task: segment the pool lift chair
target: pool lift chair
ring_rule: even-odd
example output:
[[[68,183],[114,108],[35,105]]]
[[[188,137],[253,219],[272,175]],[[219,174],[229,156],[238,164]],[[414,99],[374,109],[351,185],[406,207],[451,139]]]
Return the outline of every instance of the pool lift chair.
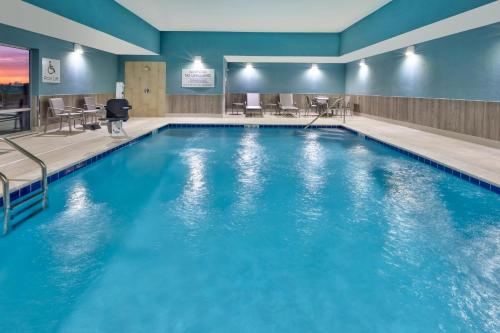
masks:
[[[296,116],[297,114],[300,118],[300,109],[298,108],[296,103],[294,103],[293,98],[293,94],[289,93],[285,93],[287,94],[279,94],[279,103],[280,114],[291,116],[293,116],[293,112]]]
[[[106,111],[106,117],[98,120],[107,121],[108,132],[111,134],[111,137],[124,137],[128,135],[123,128],[123,122],[126,122],[129,118],[129,113],[132,109],[132,107],[126,99],[109,99],[105,107]]]

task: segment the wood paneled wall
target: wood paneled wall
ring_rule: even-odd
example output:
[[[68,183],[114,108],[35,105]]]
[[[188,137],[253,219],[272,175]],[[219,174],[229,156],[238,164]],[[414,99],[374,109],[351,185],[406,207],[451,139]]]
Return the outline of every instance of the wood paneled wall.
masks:
[[[305,110],[308,106],[306,97],[309,96],[311,100],[316,96],[328,96],[331,98],[336,98],[340,96],[339,94],[323,94],[320,93],[316,94],[293,94],[294,100],[298,107]],[[225,100],[226,102],[226,110],[230,110],[232,106],[232,103],[238,102],[240,103],[246,101],[246,93],[228,93]],[[279,98],[279,94],[271,93],[261,93],[261,99],[263,104],[274,104],[278,102]]]
[[[165,96],[166,82],[166,62],[129,61],[125,61],[125,96],[134,108],[131,117],[161,117],[165,116],[166,108],[166,100]]]
[[[166,94],[167,104],[167,114],[178,114],[201,115],[222,115],[223,105],[223,95],[182,95]]]
[[[355,106],[355,111],[365,114],[439,129],[494,140],[500,140],[500,102],[422,98],[396,97],[374,96],[352,96],[352,103],[360,105],[358,110]]]
[[[106,104],[107,100],[111,99],[115,97],[115,93],[113,92],[111,93],[89,94],[63,95],[39,96],[39,104],[40,110],[41,124],[44,125],[48,113],[49,102],[49,98],[61,97],[64,101],[66,106],[70,106],[82,108],[84,107],[84,97],[89,96],[95,96],[96,100],[98,104]],[[34,124],[37,124],[38,122],[37,114],[35,113],[32,118]],[[55,119],[49,119],[49,123],[54,123],[60,120],[53,118]]]

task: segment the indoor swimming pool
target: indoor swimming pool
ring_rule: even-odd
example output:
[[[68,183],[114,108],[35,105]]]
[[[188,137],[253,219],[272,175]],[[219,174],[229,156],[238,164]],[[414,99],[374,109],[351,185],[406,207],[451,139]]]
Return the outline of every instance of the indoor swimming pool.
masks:
[[[252,128],[168,128],[49,185],[50,207],[0,239],[0,332],[435,332],[491,332],[500,331],[500,195],[473,184],[342,129]]]

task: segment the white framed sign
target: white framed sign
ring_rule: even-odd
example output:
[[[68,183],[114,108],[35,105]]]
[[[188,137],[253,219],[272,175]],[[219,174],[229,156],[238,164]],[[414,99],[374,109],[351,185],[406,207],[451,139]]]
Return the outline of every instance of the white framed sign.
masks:
[[[214,69],[182,69],[182,87],[191,88],[210,88],[214,87]]]
[[[47,83],[60,83],[60,60],[56,59],[42,58],[42,82]]]

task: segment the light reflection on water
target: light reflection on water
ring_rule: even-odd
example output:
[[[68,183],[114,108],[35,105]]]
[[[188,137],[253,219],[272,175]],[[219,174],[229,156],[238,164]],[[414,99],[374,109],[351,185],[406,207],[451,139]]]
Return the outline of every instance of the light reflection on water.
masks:
[[[206,205],[207,201],[208,190],[206,182],[206,166],[207,160],[211,151],[206,149],[193,148],[186,150],[180,154],[180,158],[187,169],[187,179],[177,203],[180,214],[183,218],[184,223],[191,228],[195,228],[206,218],[208,213]]]
[[[324,187],[326,174],[325,163],[326,158],[324,150],[322,146],[318,141],[319,135],[317,132],[307,132],[305,136],[302,152],[302,159],[300,162],[301,165],[296,166],[300,173],[307,191],[306,196],[314,199],[321,189]]]
[[[259,141],[259,131],[254,130],[245,131],[238,143],[238,148],[236,154],[236,159],[235,163],[238,186],[236,196],[235,209],[242,214],[247,214],[256,211],[256,199],[259,195],[264,187],[266,180],[263,174],[263,167],[267,159],[265,150]]]
[[[298,172],[301,182],[300,197],[301,205],[297,207],[298,215],[303,217],[298,221],[297,230],[305,235],[313,234],[315,227],[312,222],[320,222],[324,214],[321,205],[318,204],[318,200],[321,200],[326,184],[326,177],[328,177],[328,171],[325,167],[327,157],[321,143],[319,141],[320,134],[312,130],[301,134],[304,138],[301,147],[300,154],[295,161],[295,168]]]
[[[77,273],[95,261],[92,256],[101,244],[108,228],[109,219],[106,213],[109,210],[102,204],[98,204],[93,201],[87,184],[83,182],[79,181],[67,189],[68,195],[64,210],[56,216],[50,228],[43,226],[44,236],[48,240],[47,243],[50,247],[54,261],[55,267],[66,273]]]

